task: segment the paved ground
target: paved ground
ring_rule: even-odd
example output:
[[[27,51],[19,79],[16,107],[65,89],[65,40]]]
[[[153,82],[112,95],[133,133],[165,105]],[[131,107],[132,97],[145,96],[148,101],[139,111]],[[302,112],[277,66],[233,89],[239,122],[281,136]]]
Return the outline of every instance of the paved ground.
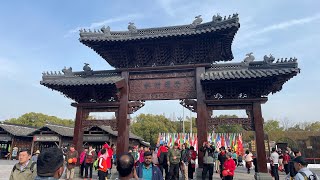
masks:
[[[17,161],[0,160],[0,180],[8,180],[13,166],[16,162]],[[253,169],[251,174],[247,174],[246,171],[247,170],[243,167],[238,167],[236,170],[234,180],[253,180],[254,178],[254,176]],[[282,180],[285,178],[285,174],[280,172],[280,179]],[[111,179],[115,179],[116,173],[117,175],[115,168],[113,170],[114,177],[109,178]],[[219,175],[215,173],[213,179],[219,179]],[[320,174],[320,169],[312,169],[318,174]],[[97,179],[97,174],[95,171],[93,179]],[[79,180],[82,178],[77,178],[74,180]],[[80,172],[79,171],[77,168],[76,173]],[[201,178],[196,178],[199,179]],[[64,179],[64,176],[63,177]]]

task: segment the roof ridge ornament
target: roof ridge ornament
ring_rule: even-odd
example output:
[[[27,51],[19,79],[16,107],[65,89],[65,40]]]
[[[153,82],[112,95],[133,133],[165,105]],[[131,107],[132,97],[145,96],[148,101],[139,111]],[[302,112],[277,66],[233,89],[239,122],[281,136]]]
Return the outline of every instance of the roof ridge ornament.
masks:
[[[246,64],[248,64],[254,61],[255,57],[253,55],[252,56],[253,52],[249,52],[251,53],[247,53],[246,55],[247,57],[242,61]]]
[[[62,70],[62,72],[63,72],[65,76],[73,76],[74,74],[72,71],[72,67],[69,67],[68,70],[65,66]]]
[[[135,24],[131,22],[129,22],[128,28],[129,32],[133,33],[137,32],[137,30]]]
[[[197,25],[202,24],[200,23],[204,20],[201,18],[201,15],[197,15],[199,16],[195,16],[195,20],[193,21],[191,25],[192,27],[196,27]]]
[[[212,20],[214,22],[218,22],[222,21],[222,16],[220,16],[219,12],[217,15],[213,15]]]
[[[105,27],[104,25],[101,29],[102,32],[107,35],[111,35],[110,26]]]
[[[271,53],[269,56],[269,58],[266,54],[263,59],[265,59],[263,61],[269,64],[273,63],[275,59]]]
[[[92,75],[93,75],[93,71],[89,65],[88,63],[83,63],[85,64],[83,68],[83,69],[85,73],[85,75],[89,76]]]

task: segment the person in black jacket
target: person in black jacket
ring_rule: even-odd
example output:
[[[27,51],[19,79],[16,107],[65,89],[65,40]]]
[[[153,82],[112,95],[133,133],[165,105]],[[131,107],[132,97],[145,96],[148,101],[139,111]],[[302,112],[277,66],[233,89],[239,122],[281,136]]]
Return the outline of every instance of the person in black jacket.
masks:
[[[202,180],[205,180],[206,178],[207,173],[209,170],[209,180],[212,180],[213,173],[214,169],[214,165],[215,159],[214,160],[215,147],[208,142],[204,142],[202,148],[201,146],[200,151],[204,153],[203,163]]]
[[[160,151],[159,162],[159,168],[163,176],[166,180],[169,179],[169,166],[167,162],[168,162],[168,147],[166,146],[160,146],[159,150],[157,151]],[[165,171],[165,175],[163,174],[163,170]]]
[[[293,160],[297,157],[302,156],[300,151],[297,149],[292,149],[293,152],[295,157],[291,159],[291,161],[289,163],[290,177],[294,178],[297,173],[297,172],[294,167],[294,163]]]
[[[226,151],[224,146],[222,146],[221,149],[221,151],[218,156],[218,159],[220,163],[219,162],[220,172],[220,177],[223,178],[222,174],[224,162],[225,162],[227,158],[226,155]]]

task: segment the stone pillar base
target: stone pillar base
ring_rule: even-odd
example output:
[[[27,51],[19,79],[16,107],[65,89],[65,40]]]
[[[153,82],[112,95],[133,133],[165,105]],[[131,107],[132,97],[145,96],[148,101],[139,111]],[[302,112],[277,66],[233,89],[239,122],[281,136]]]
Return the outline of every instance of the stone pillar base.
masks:
[[[254,176],[255,178],[255,180],[273,180],[272,176],[268,173],[266,173],[256,172]]]

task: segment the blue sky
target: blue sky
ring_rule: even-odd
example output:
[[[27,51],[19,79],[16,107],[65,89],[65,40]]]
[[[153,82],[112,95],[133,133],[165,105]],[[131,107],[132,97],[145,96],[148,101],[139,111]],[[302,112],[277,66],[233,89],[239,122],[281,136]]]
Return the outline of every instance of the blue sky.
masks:
[[[28,112],[40,112],[64,118],[75,118],[75,109],[69,105],[72,101],[57,93],[39,85],[43,71],[51,71],[60,70],[65,66],[71,66],[75,70],[81,70],[84,62],[88,62],[94,70],[112,69],[106,62],[93,51],[80,43],[78,29],[83,27],[90,28],[99,28],[103,25],[109,25],[112,30],[126,30],[129,21],[134,22],[137,28],[143,28],[187,24],[191,23],[196,15],[202,15],[204,22],[210,21],[213,15],[219,13],[223,16],[239,12],[241,27],[236,36],[232,47],[235,59],[232,61],[241,61],[247,52],[254,52],[255,59],[262,59],[263,55],[272,53],[276,58],[287,57],[297,57],[302,73],[292,79],[285,84],[282,91],[269,96],[269,101],[262,107],[264,119],[286,119],[296,123],[307,121],[319,121],[319,116],[317,112],[320,104],[320,81],[319,70],[320,64],[318,55],[320,48],[320,1],[308,0],[304,1],[272,0],[265,1],[231,0],[215,1],[211,0],[193,1],[176,0],[110,1],[66,1],[62,0],[34,1],[13,1],[2,1],[0,8],[0,96],[1,100],[0,111],[0,120],[19,116]],[[147,102],[145,106],[134,115],[141,113],[165,114],[169,116],[174,112],[176,117],[181,116],[182,108],[177,101],[158,101],[154,102]],[[245,112],[234,112],[242,116]],[[185,115],[190,113],[185,109]]]

